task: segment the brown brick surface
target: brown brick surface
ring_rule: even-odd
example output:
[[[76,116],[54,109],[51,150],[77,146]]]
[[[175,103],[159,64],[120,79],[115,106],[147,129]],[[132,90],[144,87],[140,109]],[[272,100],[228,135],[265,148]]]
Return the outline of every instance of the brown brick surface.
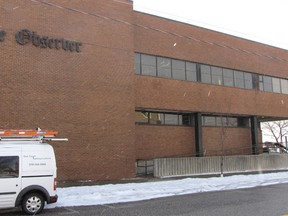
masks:
[[[1,92],[0,97],[0,128],[34,128],[38,127],[59,131],[61,136],[70,138],[68,143],[54,143],[57,159],[59,180],[109,180],[135,177],[135,159],[148,159],[184,155],[193,155],[195,151],[193,127],[182,127],[135,125],[135,108],[143,108],[195,112],[288,117],[288,100],[287,95],[237,89],[189,82],[134,75],[134,51],[232,68],[287,78],[288,55],[287,51],[172,21],[142,14],[132,10],[132,4],[125,0],[99,0],[79,1],[54,0],[14,1],[0,0],[0,30],[6,30],[5,40],[0,43],[0,77]],[[22,29],[28,29],[35,32],[39,35],[51,38],[62,38],[82,43],[81,52],[77,52],[37,47],[30,43],[22,46],[15,41],[15,33]],[[227,144],[237,147],[248,144],[250,136],[246,130],[230,130]],[[204,129],[204,148],[213,150],[219,146],[219,129]],[[243,142],[233,142],[235,137]]]

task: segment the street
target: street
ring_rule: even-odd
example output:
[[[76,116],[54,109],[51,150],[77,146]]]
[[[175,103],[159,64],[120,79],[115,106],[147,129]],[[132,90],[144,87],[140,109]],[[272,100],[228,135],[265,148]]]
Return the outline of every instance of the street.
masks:
[[[232,216],[284,216],[288,215],[288,184],[279,184],[275,185],[226,191],[210,192],[186,195],[161,198],[151,200],[118,204],[112,204],[92,206],[72,207],[67,207],[52,209],[45,209],[41,215],[50,216],[50,215],[57,216],[68,215],[75,216],[79,215],[84,216],[96,215],[109,216],[170,216]],[[11,211],[0,211],[0,215],[14,216],[25,215],[18,210]]]

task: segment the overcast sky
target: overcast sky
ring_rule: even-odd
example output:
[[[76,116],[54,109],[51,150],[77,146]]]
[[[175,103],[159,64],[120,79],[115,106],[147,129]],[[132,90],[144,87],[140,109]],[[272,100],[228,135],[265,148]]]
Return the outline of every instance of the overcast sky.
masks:
[[[288,0],[207,0],[134,0],[134,10],[168,18],[222,32],[259,42],[282,48],[288,50]]]

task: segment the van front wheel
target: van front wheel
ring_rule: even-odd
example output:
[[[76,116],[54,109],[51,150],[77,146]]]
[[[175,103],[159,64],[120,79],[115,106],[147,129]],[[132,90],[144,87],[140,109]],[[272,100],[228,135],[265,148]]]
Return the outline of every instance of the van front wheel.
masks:
[[[24,196],[22,203],[22,209],[26,214],[33,215],[40,213],[43,209],[45,204],[45,201],[42,195],[38,193],[31,193]]]

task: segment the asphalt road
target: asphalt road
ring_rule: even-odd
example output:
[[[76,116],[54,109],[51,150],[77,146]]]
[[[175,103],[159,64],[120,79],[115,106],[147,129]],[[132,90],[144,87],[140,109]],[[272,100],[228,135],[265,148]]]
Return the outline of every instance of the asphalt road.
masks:
[[[233,190],[229,191],[210,192],[187,195],[162,198],[152,200],[119,204],[102,205],[82,207],[70,207],[51,209],[45,209],[41,215],[46,216],[79,216],[77,215],[86,216],[154,216],[284,216],[288,216],[288,184],[280,184],[254,188]],[[18,210],[11,211],[0,211],[0,215],[11,216],[25,215]]]

